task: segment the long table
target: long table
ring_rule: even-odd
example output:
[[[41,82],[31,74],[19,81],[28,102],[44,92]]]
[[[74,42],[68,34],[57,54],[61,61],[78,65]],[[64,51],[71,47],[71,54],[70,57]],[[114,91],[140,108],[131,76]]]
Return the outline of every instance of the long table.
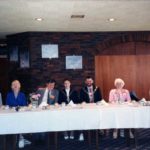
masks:
[[[4,110],[0,109],[0,135],[5,134],[31,133],[42,132],[54,131],[79,130],[102,129],[121,128],[150,128],[150,106],[130,105],[115,105],[101,106],[94,104],[88,104],[84,105],[80,105],[75,107],[50,107],[48,110],[36,109],[25,111],[24,110],[17,112],[14,110]]]
[[[64,131],[75,130],[95,130],[99,129],[128,128],[126,129],[133,128],[150,128],[150,106],[142,106],[135,104],[130,103],[128,104],[121,105],[117,104],[102,105],[90,104],[78,105],[75,107],[68,106],[66,107],[51,106],[49,109],[43,110],[39,108],[30,110],[22,109],[21,111],[17,112],[13,109],[10,110],[0,109],[0,135],[14,134],[25,133],[50,132]],[[98,146],[98,137],[97,140],[97,148]]]

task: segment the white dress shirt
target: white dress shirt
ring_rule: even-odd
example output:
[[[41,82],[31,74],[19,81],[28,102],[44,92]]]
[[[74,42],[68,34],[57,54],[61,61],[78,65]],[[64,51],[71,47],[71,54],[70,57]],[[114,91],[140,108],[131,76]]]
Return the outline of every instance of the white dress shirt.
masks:
[[[69,97],[70,89],[65,89],[67,98],[68,103],[70,101]]]
[[[44,93],[44,96],[43,96],[41,104],[42,103],[44,102],[47,103],[48,97],[48,93],[49,91],[47,87]]]

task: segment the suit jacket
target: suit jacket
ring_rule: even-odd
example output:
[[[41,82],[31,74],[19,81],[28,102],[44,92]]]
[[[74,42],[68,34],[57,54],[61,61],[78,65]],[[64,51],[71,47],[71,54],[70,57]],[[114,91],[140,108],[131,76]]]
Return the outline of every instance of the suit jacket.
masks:
[[[49,99],[47,94],[47,103],[51,105],[53,105],[58,102],[59,91],[57,89],[53,89],[51,92],[51,96],[52,94],[55,98],[54,99],[50,99],[50,96]],[[45,91],[46,93],[46,88],[42,88],[44,89],[39,89],[36,93],[36,94],[40,94],[42,96],[40,96],[38,101],[38,105],[40,105],[43,99],[44,95]]]
[[[140,99],[133,90],[132,92],[131,90],[130,94],[131,100],[139,101]]]
[[[13,91],[12,91],[8,93],[6,99],[6,105],[8,105],[12,107],[21,106],[26,106],[27,105],[27,101],[24,93],[20,92],[19,91],[18,95],[16,99]]]
[[[62,104],[60,103],[65,102],[67,105],[72,99],[73,102],[77,104],[78,102],[79,104],[79,97],[77,91],[71,88],[69,92],[69,102],[67,99],[67,94],[65,90],[66,89],[61,90],[59,96],[59,104]]]
[[[83,102],[90,103],[90,97],[89,99],[88,89],[86,85],[85,87],[83,87],[80,91],[80,102]],[[93,95],[94,99],[94,102],[98,102],[98,101],[102,100],[102,96],[101,93],[100,88],[95,86],[94,84],[93,86],[93,91],[94,97]]]

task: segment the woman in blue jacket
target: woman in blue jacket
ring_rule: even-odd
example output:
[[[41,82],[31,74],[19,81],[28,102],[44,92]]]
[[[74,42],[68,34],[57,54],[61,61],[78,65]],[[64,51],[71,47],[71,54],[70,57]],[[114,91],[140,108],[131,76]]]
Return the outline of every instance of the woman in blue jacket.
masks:
[[[11,106],[9,107],[23,106],[27,106],[27,101],[24,93],[20,91],[21,85],[19,81],[18,80],[14,80],[11,84],[11,87],[12,91],[10,91],[7,95],[6,101],[6,105]]]
[[[27,101],[25,95],[25,94],[20,91],[21,85],[19,81],[18,80],[14,80],[11,84],[11,87],[12,91],[7,94],[6,102],[6,106],[7,105],[11,107],[22,106],[27,106]]]
[[[6,105],[8,105],[10,107],[16,107],[23,106],[27,106],[27,101],[24,93],[20,91],[21,87],[21,85],[19,81],[18,80],[14,80],[11,84],[11,89],[12,89],[7,95],[6,101]],[[31,144],[31,142],[25,139],[24,138],[21,133],[19,136],[19,140],[18,144],[19,148],[23,148],[25,146],[23,145],[30,144]]]

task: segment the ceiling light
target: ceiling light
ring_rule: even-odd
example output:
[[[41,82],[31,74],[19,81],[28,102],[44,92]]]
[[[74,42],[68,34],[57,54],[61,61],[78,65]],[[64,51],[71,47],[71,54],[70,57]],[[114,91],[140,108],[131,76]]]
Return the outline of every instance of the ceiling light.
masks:
[[[117,19],[111,18],[109,18],[108,21],[112,22],[116,20]]]
[[[71,18],[74,19],[79,19],[77,18],[82,19],[86,16],[84,15],[71,15]]]
[[[35,18],[36,21],[43,21],[43,18]]]

